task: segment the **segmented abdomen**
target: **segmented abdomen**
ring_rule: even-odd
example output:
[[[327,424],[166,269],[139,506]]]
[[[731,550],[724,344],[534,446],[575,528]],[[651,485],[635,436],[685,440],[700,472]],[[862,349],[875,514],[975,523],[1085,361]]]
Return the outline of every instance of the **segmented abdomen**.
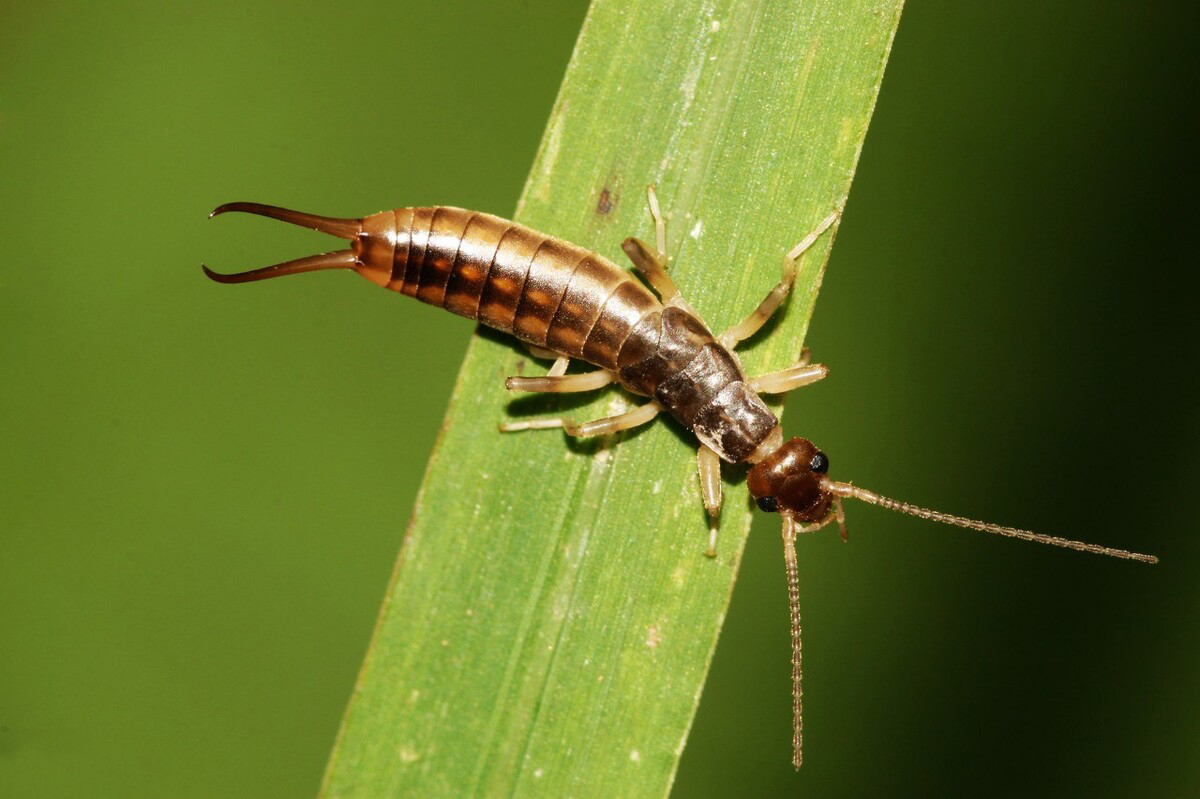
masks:
[[[626,271],[593,252],[493,215],[445,206],[400,209],[380,215],[394,215],[394,247],[389,288],[478,321],[530,343],[610,369],[617,369],[620,350],[641,319],[663,309],[658,300]],[[362,253],[363,257],[387,257],[388,253]]]
[[[703,322],[679,306],[664,307],[638,280],[605,258],[576,245],[495,216],[446,206],[389,210],[366,218],[355,251],[360,261],[371,266],[370,279],[389,288],[478,321],[530,343],[613,371],[624,388],[653,398],[726,461],[739,462],[750,456],[779,422],[747,383],[735,355],[716,341]]]

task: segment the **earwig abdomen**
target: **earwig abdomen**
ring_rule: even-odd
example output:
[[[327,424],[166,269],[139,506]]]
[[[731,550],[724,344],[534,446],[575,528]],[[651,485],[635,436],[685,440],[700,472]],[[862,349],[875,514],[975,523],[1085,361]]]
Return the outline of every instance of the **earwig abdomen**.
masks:
[[[212,215],[235,211],[259,214],[353,240],[352,248],[236,274],[220,274],[204,268],[209,278],[231,284],[322,269],[353,269],[372,282],[503,331],[528,344],[597,365],[630,392],[654,398],[652,410],[667,410],[721,459],[734,463],[750,459],[769,438],[778,437],[778,421],[748,382],[736,355],[682,302],[660,263],[639,263],[644,246],[632,239],[635,264],[666,298],[665,304],[623,269],[592,251],[493,215],[446,206],[412,207],[382,212],[359,219],[336,219],[261,204],[240,202],[219,206]]]
[[[615,372],[620,383],[634,393],[652,397],[728,462],[745,461],[779,422],[747,384],[737,357],[715,340],[703,322],[681,307],[665,306],[626,270],[589,250],[492,215],[444,206],[390,210],[364,218],[354,251],[361,264],[359,271],[376,283],[511,334],[522,341],[576,358]]]
[[[381,212],[365,219],[356,250],[365,273],[381,285],[470,318],[514,336],[524,342],[585,360],[606,369],[617,369],[620,353],[635,325],[663,308],[656,298],[625,270],[591,251],[493,215],[442,206]],[[379,280],[386,267],[388,279]]]

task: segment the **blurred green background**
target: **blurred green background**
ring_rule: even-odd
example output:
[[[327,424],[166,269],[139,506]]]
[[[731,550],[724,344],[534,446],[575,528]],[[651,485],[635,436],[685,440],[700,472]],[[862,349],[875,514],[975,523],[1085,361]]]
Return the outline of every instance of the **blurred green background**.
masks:
[[[231,289],[204,281],[199,262],[230,271],[316,252],[329,239],[258,219],[204,219],[217,203],[245,198],[340,216],[435,202],[511,214],[585,10],[583,2],[245,4],[214,0],[203,4],[7,2],[0,19],[0,797],[313,796],[366,644],[471,323],[337,274]],[[1200,643],[1197,589],[1195,365],[1194,11],[1141,4],[912,2],[905,14],[808,342],[834,377],[793,397],[787,427],[822,444],[839,476],[922,505],[1162,555],[1155,568],[989,538],[854,506],[849,545],[828,534],[801,541],[805,647],[806,766],[790,771],[787,612],[776,520],[759,519],[674,794],[681,797],[743,795],[882,796],[1193,796],[1200,792]]]

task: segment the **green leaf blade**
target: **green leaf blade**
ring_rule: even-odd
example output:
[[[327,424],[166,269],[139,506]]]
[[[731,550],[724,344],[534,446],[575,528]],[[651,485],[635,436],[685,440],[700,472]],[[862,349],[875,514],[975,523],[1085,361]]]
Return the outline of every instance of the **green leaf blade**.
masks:
[[[505,375],[544,369],[507,340],[489,333],[477,337],[469,348],[374,637],[326,775],[326,796],[662,796],[668,790],[692,720],[748,532],[750,513],[739,472],[729,469],[718,559],[703,558],[707,527],[696,484],[694,441],[674,423],[661,421],[613,440],[573,443],[550,431],[500,435],[495,425],[509,415],[568,415],[580,419],[611,415],[638,401],[613,390],[587,402],[571,397],[514,401],[502,388]],[[845,199],[898,19],[900,2],[680,3],[598,2],[591,9],[518,209],[518,221],[588,246],[621,264],[620,241],[629,234],[651,239],[644,187],[655,182],[669,222],[671,272],[689,300],[717,332],[745,315],[778,278],[781,255]],[[784,367],[797,358],[833,235],[827,235],[806,255],[789,309],[743,356],[751,374]],[[788,739],[781,734],[779,757],[788,758]]]

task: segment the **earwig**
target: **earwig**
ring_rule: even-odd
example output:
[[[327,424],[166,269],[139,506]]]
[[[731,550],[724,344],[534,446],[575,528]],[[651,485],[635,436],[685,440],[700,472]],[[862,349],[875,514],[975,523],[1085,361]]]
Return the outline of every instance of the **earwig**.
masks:
[[[255,203],[230,203],[216,208],[209,217],[235,211],[257,214],[351,240],[350,248],[235,274],[220,274],[202,266],[209,278],[222,283],[238,283],[325,269],[351,269],[374,283],[514,335],[537,355],[558,358],[545,377],[508,377],[506,389],[529,392],[573,392],[595,390],[614,382],[649,401],[621,415],[582,423],[563,417],[503,423],[501,432],[558,428],[577,438],[609,434],[648,423],[664,410],[697,437],[700,493],[710,521],[707,555],[714,556],[722,493],[720,462],[750,464],[746,485],[760,509],[782,515],[793,654],[793,765],[800,768],[802,736],[801,648],[795,537],[837,522],[843,538],[847,535],[842,501],[851,498],[918,517],[983,532],[1146,563],[1157,563],[1156,557],[958,517],[904,503],[828,477],[829,458],[806,438],[784,440],[779,421],[759,394],[782,394],[827,377],[827,367],[804,360],[790,367],[749,379],[733,349],[760,329],[788,297],[803,253],[838,222],[840,214],[834,210],[785,256],[782,279],[744,320],[715,336],[683,298],[666,269],[666,227],[652,186],[647,193],[658,245],[653,249],[637,238],[626,239],[621,247],[654,293],[606,258],[573,244],[493,215],[445,206],[404,208],[355,219],[328,218]],[[565,374],[572,357],[597,367],[593,372]]]

